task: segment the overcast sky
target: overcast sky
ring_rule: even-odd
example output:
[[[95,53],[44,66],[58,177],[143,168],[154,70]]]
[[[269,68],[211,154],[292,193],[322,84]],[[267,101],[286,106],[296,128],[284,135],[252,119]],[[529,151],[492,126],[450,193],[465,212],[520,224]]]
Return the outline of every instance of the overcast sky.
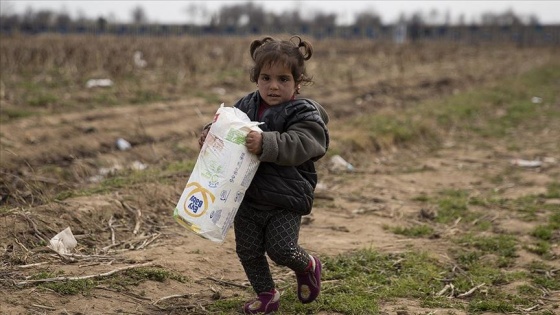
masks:
[[[461,1],[331,1],[325,0],[321,1],[307,0],[275,1],[251,1],[260,5],[267,11],[281,13],[281,12],[297,10],[304,16],[309,12],[337,13],[337,23],[344,24],[351,23],[358,12],[377,12],[382,18],[383,23],[394,23],[403,12],[407,17],[416,12],[427,14],[435,8],[442,17],[448,12],[453,22],[458,20],[460,15],[464,15],[466,22],[476,22],[482,13],[503,13],[511,9],[516,15],[535,15],[542,24],[560,24],[560,1]],[[215,13],[223,6],[250,2],[248,1],[222,0],[198,1],[165,1],[129,0],[125,1],[113,0],[96,1],[86,0],[45,0],[37,1],[15,0],[1,0],[2,14],[11,13],[23,14],[28,7],[34,10],[48,9],[55,12],[65,12],[74,18],[79,16],[83,16],[94,19],[102,16],[116,22],[131,22],[132,9],[139,6],[143,8],[150,22],[167,23],[185,23],[193,21],[193,17],[208,17]]]

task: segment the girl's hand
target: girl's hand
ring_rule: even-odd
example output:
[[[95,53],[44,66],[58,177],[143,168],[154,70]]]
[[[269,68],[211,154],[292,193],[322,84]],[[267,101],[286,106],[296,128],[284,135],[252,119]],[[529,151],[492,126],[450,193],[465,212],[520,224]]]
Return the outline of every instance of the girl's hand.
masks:
[[[211,128],[206,128],[202,130],[201,134],[198,140],[199,146],[201,149],[203,145],[210,129]]]
[[[262,145],[263,141],[261,133],[256,131],[251,131],[246,137],[246,144],[245,144],[249,152],[258,155],[262,153]]]

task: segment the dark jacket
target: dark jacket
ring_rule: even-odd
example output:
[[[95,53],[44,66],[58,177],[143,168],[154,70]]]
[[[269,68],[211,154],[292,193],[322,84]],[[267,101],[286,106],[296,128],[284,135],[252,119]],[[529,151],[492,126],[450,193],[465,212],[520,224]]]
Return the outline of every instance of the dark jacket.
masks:
[[[310,214],[312,208],[317,178],[314,162],[324,156],[329,146],[329,136],[327,127],[328,115],[321,105],[311,99],[296,99],[268,108],[263,114],[260,120],[263,124],[259,126],[263,131],[263,143],[262,152],[259,157],[260,165],[250,186],[246,192],[244,201],[259,209],[286,209],[302,215]],[[261,100],[258,90],[239,100],[234,106],[246,113],[252,121],[259,121],[257,114]]]

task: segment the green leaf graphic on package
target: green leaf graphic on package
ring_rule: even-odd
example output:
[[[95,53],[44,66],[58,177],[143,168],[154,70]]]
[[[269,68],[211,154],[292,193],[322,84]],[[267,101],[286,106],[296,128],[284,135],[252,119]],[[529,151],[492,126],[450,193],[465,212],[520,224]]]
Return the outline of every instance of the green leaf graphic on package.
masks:
[[[216,160],[209,160],[206,164],[206,168],[201,172],[201,176],[208,178],[210,187],[216,187],[218,182],[222,175],[224,171],[224,167]]]
[[[243,144],[245,143],[246,133],[243,132],[237,129],[230,129],[227,134],[225,138],[227,140],[236,144]]]

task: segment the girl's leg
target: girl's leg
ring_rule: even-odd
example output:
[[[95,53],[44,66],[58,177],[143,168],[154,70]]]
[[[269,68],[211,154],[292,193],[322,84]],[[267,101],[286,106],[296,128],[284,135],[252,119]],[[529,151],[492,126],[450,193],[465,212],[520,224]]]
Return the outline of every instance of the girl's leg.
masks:
[[[286,266],[295,271],[297,280],[298,287],[297,291],[299,300],[303,303],[310,303],[314,301],[320,293],[321,287],[321,263],[318,258],[308,255],[298,244],[298,239],[301,222],[301,216],[291,212],[285,211],[273,216],[269,222],[265,233],[266,237],[266,249],[270,258],[278,264]]]
[[[301,216],[293,212],[284,210],[275,213],[269,220],[265,233],[265,237],[266,241],[265,245],[268,256],[276,263],[287,267],[297,272],[304,272],[310,263],[310,257],[298,244],[299,234],[301,223]]]
[[[272,291],[275,287],[266,257],[264,244],[265,238],[264,228],[266,223],[266,211],[257,211],[250,208],[241,206],[234,220],[234,228],[236,243],[236,251],[250,283],[257,294]]]

